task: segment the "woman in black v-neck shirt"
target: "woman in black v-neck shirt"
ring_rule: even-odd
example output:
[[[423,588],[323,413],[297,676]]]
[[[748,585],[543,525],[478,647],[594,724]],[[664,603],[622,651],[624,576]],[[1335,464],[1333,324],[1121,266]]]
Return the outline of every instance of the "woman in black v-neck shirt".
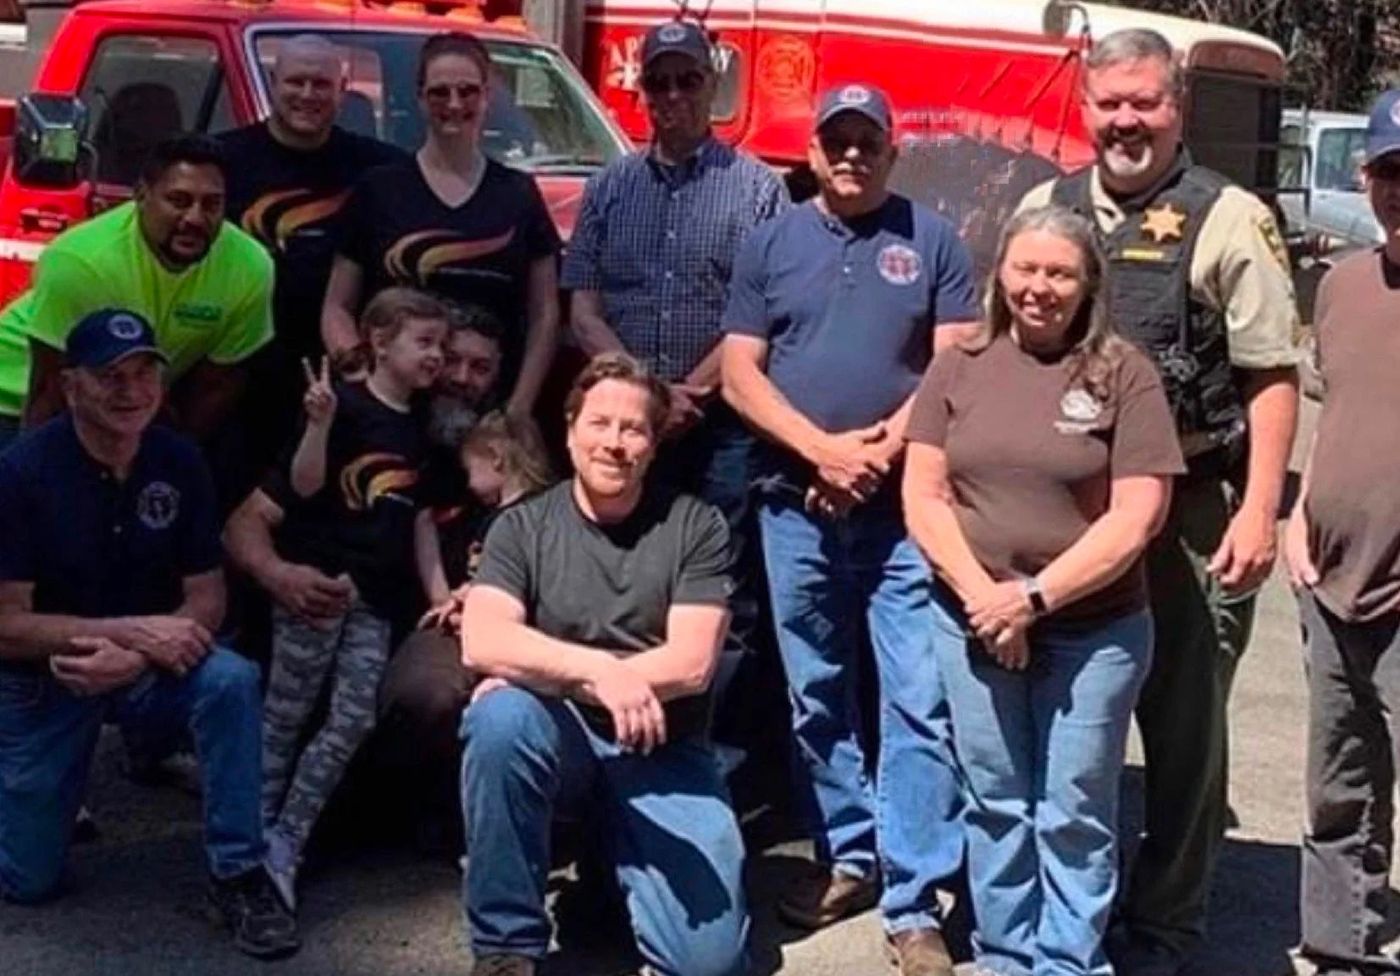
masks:
[[[344,231],[327,290],[322,316],[322,335],[332,356],[359,343],[354,324],[360,305],[386,286],[405,285],[424,289],[460,304],[476,304],[488,309],[507,325],[501,383],[509,413],[529,415],[552,360],[559,330],[556,258],[560,240],[533,177],[487,159],[480,150],[480,135],[490,97],[490,61],[485,47],[470,35],[452,31],[427,39],[418,63],[419,101],[427,122],[427,139],[412,159],[372,169],[360,179],[345,210]]]

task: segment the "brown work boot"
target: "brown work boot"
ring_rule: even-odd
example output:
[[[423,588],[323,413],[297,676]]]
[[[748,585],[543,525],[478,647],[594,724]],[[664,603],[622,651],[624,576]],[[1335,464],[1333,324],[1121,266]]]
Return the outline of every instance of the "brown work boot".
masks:
[[[930,928],[916,928],[886,936],[886,952],[892,964],[896,965],[899,976],[954,976],[955,971],[952,959],[944,939],[938,930]]]
[[[528,957],[505,954],[489,954],[476,959],[470,976],[534,976],[536,969],[535,961]]]
[[[811,873],[798,879],[777,902],[777,913],[784,922],[796,927],[812,930],[819,929],[849,916],[861,913],[874,906],[879,898],[880,888],[876,878],[862,878],[824,866],[815,866]]]

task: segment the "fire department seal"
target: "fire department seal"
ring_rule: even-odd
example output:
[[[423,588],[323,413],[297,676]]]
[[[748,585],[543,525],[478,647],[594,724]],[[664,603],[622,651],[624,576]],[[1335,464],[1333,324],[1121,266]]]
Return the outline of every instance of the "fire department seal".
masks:
[[[109,319],[107,326],[110,335],[117,339],[128,340],[139,338],[142,333],[142,323],[133,316],[125,314],[116,314]]]
[[[144,487],[138,495],[136,504],[137,514],[143,525],[152,530],[162,530],[172,525],[178,516],[180,495],[175,487],[164,481],[153,481]]]
[[[664,26],[658,31],[657,36],[658,40],[664,43],[671,44],[684,40],[686,33],[684,26],[678,23],[672,23]]]
[[[919,280],[922,269],[922,260],[917,252],[903,244],[890,244],[880,251],[877,260],[877,267],[880,274],[884,279],[892,284],[904,286],[912,284]]]
[[[1060,405],[1063,417],[1076,423],[1087,424],[1097,420],[1102,413],[1103,408],[1101,403],[1089,392],[1080,388],[1075,388],[1067,391],[1062,398]]]

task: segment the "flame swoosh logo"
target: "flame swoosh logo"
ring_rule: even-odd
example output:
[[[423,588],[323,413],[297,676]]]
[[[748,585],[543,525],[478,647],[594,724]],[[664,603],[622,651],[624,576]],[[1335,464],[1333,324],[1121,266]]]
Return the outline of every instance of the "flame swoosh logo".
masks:
[[[407,461],[402,455],[385,452],[372,452],[357,457],[342,469],[339,480],[342,496],[347,508],[352,511],[369,511],[379,499],[391,496],[399,490],[413,487],[418,481],[418,472],[407,465]]]
[[[433,230],[415,232],[400,239],[386,252],[384,263],[386,271],[397,280],[412,279],[421,287],[426,286],[428,280],[439,268],[452,263],[470,261],[502,250],[514,240],[516,229],[511,228],[493,237],[474,240],[465,240],[455,233]],[[410,258],[408,252],[416,245],[436,238],[442,241],[428,247],[414,258]]]
[[[312,200],[294,207],[284,213],[276,222],[275,237],[279,249],[285,248],[287,238],[305,225],[319,221],[336,214],[350,196],[351,191],[347,188],[329,197]]]

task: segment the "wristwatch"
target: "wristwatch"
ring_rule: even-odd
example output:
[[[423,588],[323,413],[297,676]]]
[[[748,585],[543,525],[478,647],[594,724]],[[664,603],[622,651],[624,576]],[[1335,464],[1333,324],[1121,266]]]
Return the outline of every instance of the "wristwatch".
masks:
[[[1041,617],[1047,614],[1049,609],[1045,601],[1044,596],[1037,578],[1033,576],[1023,578],[1022,583],[1023,589],[1035,617]]]

